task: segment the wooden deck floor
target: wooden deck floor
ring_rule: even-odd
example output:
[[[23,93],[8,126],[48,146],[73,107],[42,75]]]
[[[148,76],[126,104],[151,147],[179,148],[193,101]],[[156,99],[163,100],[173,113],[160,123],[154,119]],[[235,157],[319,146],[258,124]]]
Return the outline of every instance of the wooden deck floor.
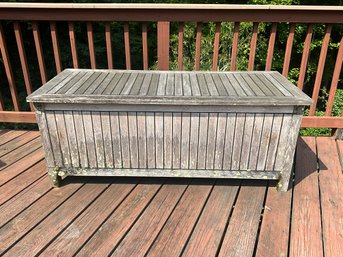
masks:
[[[188,179],[90,178],[72,177],[65,179],[62,187],[57,189],[51,187],[48,180],[39,136],[37,132],[2,130],[0,134],[0,255],[9,256],[138,256],[258,256],[262,257],[269,256],[343,256],[343,177],[339,159],[339,149],[343,152],[343,142],[337,142],[330,138],[307,137],[298,140],[293,188],[286,193],[276,192],[273,182],[259,181]]]

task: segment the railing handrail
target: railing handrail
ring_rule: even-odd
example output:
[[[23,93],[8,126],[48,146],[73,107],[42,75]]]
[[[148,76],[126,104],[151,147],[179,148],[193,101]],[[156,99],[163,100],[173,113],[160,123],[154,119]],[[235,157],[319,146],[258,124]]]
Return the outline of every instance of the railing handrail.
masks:
[[[100,21],[108,21],[112,20],[125,21],[130,17],[130,21],[217,21],[227,20],[229,21],[276,22],[335,23],[343,23],[343,6],[327,6],[281,5],[239,5],[217,4],[131,4],[101,3],[97,4],[63,3],[0,3],[0,20],[44,20],[75,21],[79,20]]]

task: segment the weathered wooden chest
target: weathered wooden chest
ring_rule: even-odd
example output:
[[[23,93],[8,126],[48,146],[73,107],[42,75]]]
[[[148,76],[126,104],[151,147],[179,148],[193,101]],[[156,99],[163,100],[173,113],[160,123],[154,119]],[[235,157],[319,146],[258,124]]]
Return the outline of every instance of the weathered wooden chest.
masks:
[[[287,190],[291,172],[295,148],[304,106],[311,104],[312,100],[277,72],[177,72],[98,70],[67,69],[55,77],[27,98],[34,105],[46,155],[48,171],[54,185],[58,185],[59,178],[68,175],[187,177],[233,178],[273,179],[279,180],[279,186],[283,191]]]

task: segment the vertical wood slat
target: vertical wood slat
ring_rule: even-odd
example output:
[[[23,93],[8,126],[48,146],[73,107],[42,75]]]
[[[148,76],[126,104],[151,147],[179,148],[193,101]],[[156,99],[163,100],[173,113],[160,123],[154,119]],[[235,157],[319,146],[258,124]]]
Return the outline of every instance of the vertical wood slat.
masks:
[[[202,28],[202,22],[198,22],[197,24],[196,31],[196,41],[195,58],[195,69],[196,71],[200,70],[200,62],[201,50],[201,46]]]
[[[343,37],[342,37],[340,42],[340,46],[338,52],[335,65],[331,83],[329,95],[327,104],[326,109],[325,116],[330,116],[332,111],[334,100],[338,83],[341,71],[342,71],[343,50]]]
[[[71,167],[72,165],[69,148],[69,139],[67,135],[67,131],[66,129],[63,111],[54,111],[54,113],[56,125],[57,130],[54,132],[58,134],[58,136],[61,149],[63,162],[65,167]]]
[[[24,43],[22,37],[20,23],[16,21],[13,23],[15,35],[19,56],[25,84],[27,95],[30,95],[32,92],[32,88],[30,76],[27,61],[26,53],[24,47]],[[33,103],[30,103],[30,108],[32,112],[34,110]]]
[[[103,137],[105,165],[108,168],[114,168],[114,164],[113,147],[113,140],[111,128],[111,124],[110,113],[108,112],[100,112],[102,136]],[[118,129],[118,128],[119,127],[115,128]]]
[[[107,53],[108,69],[113,69],[112,49],[111,38],[111,29],[110,24],[111,23],[107,22],[105,24],[105,31],[106,47]]]
[[[73,22],[68,22],[68,26],[70,42],[71,52],[72,54],[73,66],[75,69],[79,68],[78,59],[77,51],[76,46],[75,28],[75,26]]]
[[[123,166],[123,151],[121,139],[121,133],[122,135],[121,129],[123,125],[120,122],[120,117],[118,112],[110,112],[110,123],[112,140],[113,158],[113,164],[115,168],[122,168]]]
[[[232,47],[231,57],[230,70],[231,71],[235,71],[236,67],[237,52],[238,48],[239,32],[240,27],[240,23],[239,22],[235,22],[234,25],[234,31]]]
[[[7,78],[12,99],[14,108],[15,111],[19,111],[19,105],[17,91],[11,66],[7,49],[7,47],[5,39],[4,31],[1,22],[0,24],[0,48],[3,61]],[[0,99],[1,103],[0,104],[2,110],[3,108],[3,103],[2,99]]]
[[[77,145],[79,153],[80,160],[80,164],[81,168],[85,168],[89,167],[88,160],[85,132],[84,130],[82,112],[80,111],[73,111],[73,118],[75,125],[76,131]]]
[[[305,39],[304,46],[301,63],[300,68],[299,76],[298,81],[298,85],[299,89],[303,90],[303,87],[306,71],[310,49],[311,42],[312,38],[313,30],[313,24],[308,24],[306,37]]]
[[[93,27],[91,22],[87,22],[87,34],[89,50],[91,66],[92,69],[96,69],[96,61],[94,45],[93,34]]]
[[[35,45],[37,56],[39,67],[42,84],[45,84],[47,81],[46,69],[45,67],[44,56],[41,41],[40,37],[39,26],[38,22],[33,22],[32,24],[33,34]]]
[[[256,51],[257,38],[258,34],[258,27],[259,23],[255,22],[253,23],[252,36],[250,44],[250,49],[248,65],[248,71],[252,71],[254,68],[254,63]]]
[[[219,22],[217,22],[216,25],[214,41],[213,59],[212,70],[215,71],[218,69],[218,63],[219,45],[220,39],[221,27],[221,23]]]
[[[55,64],[56,68],[56,72],[59,73],[62,71],[61,57],[60,56],[58,40],[57,33],[57,28],[56,23],[55,21],[51,21],[50,24],[50,28],[52,43],[54,55]]]
[[[169,70],[169,54],[170,34],[170,22],[166,21],[158,21],[157,24],[157,45],[158,65],[158,70]]]
[[[266,61],[266,65],[265,69],[266,71],[270,71],[272,67],[272,63],[274,50],[276,35],[277,27],[277,23],[272,23],[271,31],[269,39],[267,55]]]
[[[316,108],[322,79],[327,53],[330,37],[331,36],[332,24],[328,24],[326,28],[325,34],[324,36],[320,54],[318,63],[316,76],[313,91],[312,97],[313,103],[310,108],[309,115],[309,116],[313,116],[315,113]]]
[[[124,37],[125,55],[126,65],[126,69],[129,70],[131,69],[131,63],[130,46],[129,28],[129,24],[128,22],[124,22]]]
[[[178,32],[178,69],[180,72],[183,68],[183,47],[184,29],[184,24],[182,21],[179,25]]]
[[[104,141],[103,138],[103,132],[100,112],[96,111],[98,112],[92,112],[91,116],[93,127],[94,146],[96,155],[97,165],[98,168],[105,168],[106,166]]]
[[[148,70],[148,47],[147,30],[147,24],[148,23],[144,22],[142,24],[142,39],[143,57],[143,68],[144,70]]]
[[[295,25],[296,24],[292,23],[290,25],[289,33],[286,45],[285,55],[284,59],[282,75],[287,78],[288,75],[290,62],[292,49],[294,39]]]

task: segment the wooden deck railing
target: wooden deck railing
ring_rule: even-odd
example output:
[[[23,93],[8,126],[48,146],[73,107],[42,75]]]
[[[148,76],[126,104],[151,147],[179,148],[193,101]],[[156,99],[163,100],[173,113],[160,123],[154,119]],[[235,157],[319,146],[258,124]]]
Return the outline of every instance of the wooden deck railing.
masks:
[[[80,67],[80,59],[77,44],[77,40],[87,40],[89,49],[89,63],[91,68],[98,68],[96,59],[107,58],[107,68],[113,69],[115,61],[112,57],[119,47],[111,42],[112,33],[111,22],[121,22],[123,26],[123,45],[126,69],[132,69],[130,33],[130,22],[139,22],[141,27],[142,69],[148,69],[157,61],[157,68],[161,70],[168,70],[170,63],[170,35],[175,32],[178,37],[177,62],[179,71],[183,69],[183,45],[185,22],[196,22],[196,30],[194,64],[194,69],[198,71],[201,67],[201,45],[203,23],[212,22],[216,23],[213,41],[213,58],[212,69],[217,70],[218,66],[221,26],[223,22],[232,22],[234,27],[231,51],[230,70],[235,70],[239,51],[240,22],[253,22],[249,56],[246,70],[254,70],[255,59],[256,55],[259,23],[271,23],[267,53],[265,61],[265,70],[272,70],[277,29],[280,23],[289,23],[289,30],[283,58],[282,74],[287,77],[290,67],[296,24],[307,24],[307,28],[297,84],[299,88],[303,89],[313,37],[313,27],[317,24],[325,24],[325,30],[311,94],[314,103],[309,110],[309,115],[303,119],[302,127],[312,127],[343,128],[343,117],[331,117],[334,99],[342,71],[343,47],[343,40],[340,34],[340,43],[331,77],[330,88],[325,109],[325,116],[321,117],[314,116],[325,70],[325,64],[329,61],[327,55],[332,28],[338,24],[343,25],[343,7],[333,6],[276,6],[240,5],[191,5],[169,4],[34,4],[0,3],[0,45],[5,75],[1,79],[2,87],[7,87],[1,91],[9,93],[13,103],[6,103],[6,111],[4,100],[0,97],[0,122],[7,122],[34,123],[35,119],[32,105],[25,110],[24,97],[63,69],[69,67],[63,65],[62,59],[71,59],[72,67],[76,68]],[[94,35],[104,37],[106,56],[96,56]],[[58,23],[66,23],[70,42],[60,42],[58,29]],[[157,56],[149,56],[148,49],[148,40],[153,32],[155,36],[151,40],[155,40],[157,32]],[[47,52],[54,56],[55,74],[48,74],[46,68]],[[83,38],[76,38],[77,32],[74,27],[76,22],[85,22],[86,34]],[[26,54],[30,51],[35,51],[38,69],[30,66]],[[22,31],[23,23],[31,25],[34,50],[26,46],[30,40],[27,29]],[[45,22],[49,22],[50,38],[41,38],[40,28]],[[70,45],[70,56],[62,56],[59,46],[61,43]],[[95,33],[93,29],[94,22],[104,23],[104,31]],[[35,70],[39,71],[40,77],[39,85],[33,85],[32,80]],[[11,63],[16,62],[21,66],[22,74],[14,73]],[[147,23],[155,23],[157,28],[149,33]],[[9,45],[11,35],[14,34],[16,46]],[[171,26],[174,22],[178,24],[178,31],[171,31]],[[45,49],[44,45],[50,45],[51,51]],[[23,39],[24,33],[28,38]],[[22,97],[18,98],[18,92]]]

